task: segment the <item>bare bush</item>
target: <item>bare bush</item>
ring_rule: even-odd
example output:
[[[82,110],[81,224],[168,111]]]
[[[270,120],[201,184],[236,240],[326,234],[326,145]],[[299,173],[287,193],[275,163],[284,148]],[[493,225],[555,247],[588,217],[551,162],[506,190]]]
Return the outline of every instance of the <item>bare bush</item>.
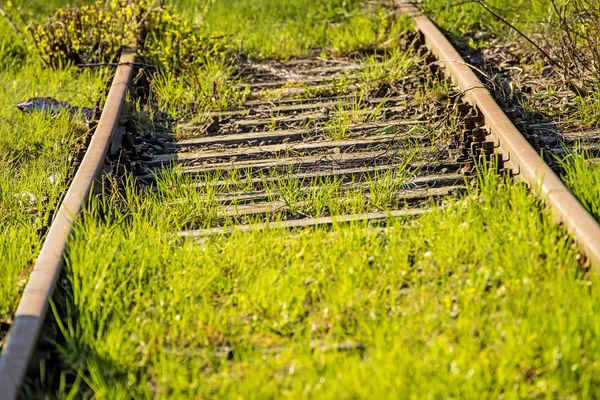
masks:
[[[553,49],[554,54],[558,58],[563,69],[564,76],[568,76],[583,83],[598,83],[600,68],[600,0],[569,0],[565,1],[551,0],[559,26],[554,33],[557,37],[558,43]]]

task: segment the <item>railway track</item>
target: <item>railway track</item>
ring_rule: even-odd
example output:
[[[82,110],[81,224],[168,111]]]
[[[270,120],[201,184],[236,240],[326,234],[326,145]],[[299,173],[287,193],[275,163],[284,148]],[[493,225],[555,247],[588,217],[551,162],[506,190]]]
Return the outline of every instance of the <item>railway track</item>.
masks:
[[[416,93],[425,77],[414,75],[386,97],[377,97],[376,91],[366,92],[352,82],[339,95],[323,97],[319,88],[324,82],[339,79],[340,63],[345,69],[359,71],[365,67],[352,60],[321,60],[316,57],[268,67],[271,76],[263,74],[268,65],[249,65],[245,71],[251,98],[262,98],[265,86],[277,94],[277,100],[250,100],[241,111],[212,114],[212,120],[200,126],[187,128],[201,133],[192,133],[189,138],[161,144],[166,151],[159,150],[142,166],[148,173],[138,176],[139,180],[150,184],[165,165],[174,165],[186,175],[200,176],[218,189],[218,214],[223,217],[216,221],[216,226],[200,226],[180,234],[186,237],[199,236],[238,229],[261,228],[266,222],[272,227],[304,227],[364,219],[382,221],[391,214],[379,209],[372,199],[376,194],[369,185],[386,183],[399,189],[390,200],[394,216],[414,216],[427,211],[431,198],[438,201],[464,187],[463,161],[458,161],[461,151],[454,137],[447,136],[442,140],[434,140],[433,134],[445,135],[443,125],[447,111],[441,103],[433,107],[418,106],[416,96],[408,96],[412,92]],[[347,197],[347,204],[341,203],[341,215],[326,204],[323,210],[316,209],[313,196],[325,186],[331,187],[338,196]],[[285,196],[283,182],[294,186],[300,196],[295,201]],[[368,198],[365,204],[352,205],[349,193]],[[464,115],[456,112],[456,119],[466,125],[468,107],[460,107]],[[300,82],[308,81],[311,85],[291,87],[287,75]],[[298,89],[315,94],[298,97]],[[243,189],[234,189],[238,183],[244,183]],[[450,112],[456,104],[448,102]]]
[[[176,138],[167,126],[149,135],[119,121],[120,112],[132,74],[132,56],[125,53],[117,70],[98,128],[51,228],[25,290],[0,359],[0,394],[15,399],[34,354],[48,310],[48,302],[60,273],[62,259],[73,224],[95,182],[101,182],[107,154],[113,157],[112,170],[117,175],[128,169],[142,189],[155,192],[163,170],[174,169],[200,191],[210,187],[215,193],[210,206],[212,217],[189,223],[186,230],[173,233],[187,239],[259,229],[299,229],[360,221],[376,227],[391,218],[411,219],[428,212],[433,205],[444,206],[444,198],[467,188],[476,163],[490,165],[537,188],[556,217],[571,232],[594,267],[600,266],[600,228],[493,100],[488,91],[436,27],[410,4],[398,2],[399,10],[412,15],[419,33],[414,40],[421,62],[387,83],[371,85],[372,70],[397,67],[383,56],[364,62],[354,59],[325,60],[315,56],[283,63],[248,63],[243,66],[244,84],[239,90],[248,92],[248,99],[240,109],[214,112],[198,124],[178,126]],[[436,85],[445,85],[442,73],[451,78],[456,88],[436,93]],[[328,199],[318,199],[325,189],[330,191]]]

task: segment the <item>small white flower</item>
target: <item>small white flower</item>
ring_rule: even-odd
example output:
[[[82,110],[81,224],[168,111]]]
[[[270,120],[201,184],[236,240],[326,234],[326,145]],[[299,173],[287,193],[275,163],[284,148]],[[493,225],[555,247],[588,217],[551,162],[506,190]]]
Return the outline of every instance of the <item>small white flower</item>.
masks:
[[[37,198],[34,194],[30,192],[24,191],[19,194],[15,194],[14,196],[19,199],[19,203],[21,206],[26,205],[32,205],[36,203],[37,202]]]

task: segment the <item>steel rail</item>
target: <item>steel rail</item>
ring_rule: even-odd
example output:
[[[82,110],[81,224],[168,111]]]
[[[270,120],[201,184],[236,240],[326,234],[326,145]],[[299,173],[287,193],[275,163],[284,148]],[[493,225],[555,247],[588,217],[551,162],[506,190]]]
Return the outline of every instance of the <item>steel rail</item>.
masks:
[[[75,221],[89,195],[95,182],[102,172],[105,159],[114,133],[117,127],[121,110],[132,75],[135,49],[130,48],[123,53],[118,64],[98,125],[83,159],[68,189],[46,237],[20,301],[15,315],[14,322],[10,330],[0,358],[0,398],[5,399],[14,399],[18,397],[19,391],[35,352],[40,334],[47,314],[49,303],[62,268],[63,255]]]
[[[434,54],[445,73],[459,88],[467,102],[479,110],[484,119],[484,123],[489,132],[499,145],[499,153],[508,160],[503,163],[513,169],[516,178],[527,183],[535,194],[539,194],[551,210],[556,220],[564,224],[590,262],[595,273],[600,272],[600,225],[543,160],[505,114],[481,81],[435,24],[414,5],[406,0],[394,0],[400,12],[411,16],[416,28],[424,38],[425,46]]]

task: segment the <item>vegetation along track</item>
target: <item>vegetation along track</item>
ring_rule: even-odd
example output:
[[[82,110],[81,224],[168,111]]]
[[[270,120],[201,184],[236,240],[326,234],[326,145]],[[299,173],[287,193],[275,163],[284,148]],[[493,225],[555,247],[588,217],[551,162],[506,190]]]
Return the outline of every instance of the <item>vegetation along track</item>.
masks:
[[[367,220],[373,226],[391,218],[412,219],[444,204],[446,196],[469,189],[470,175],[488,169],[519,178],[535,189],[570,231],[594,267],[600,264],[600,228],[548,167],[491,98],[487,90],[435,26],[408,3],[398,2],[399,10],[412,15],[419,35],[407,37],[406,44],[421,56],[416,62],[403,51],[374,55],[362,60],[349,58],[323,59],[315,55],[286,62],[245,62],[242,66],[245,83],[237,89],[249,96],[240,109],[213,112],[192,123],[176,126],[177,137],[174,141],[172,127],[167,122],[148,135],[130,121],[119,124],[120,110],[125,98],[125,87],[131,84],[132,56],[123,56],[92,142],[54,221],[26,287],[0,361],[0,393],[15,399],[36,349],[74,220],[103,168],[108,152],[115,177],[130,171],[137,191],[152,193],[166,187],[178,193],[178,185],[191,185],[207,194],[197,206],[205,209],[204,219],[190,220],[185,231],[175,232],[183,241],[249,230],[306,228]],[[336,349],[360,349],[356,343],[341,343]],[[442,70],[453,80],[458,92],[439,74]],[[371,86],[382,75],[389,76],[387,83]],[[175,171],[174,182],[161,177]],[[232,350],[223,346],[227,358]],[[119,190],[120,181],[112,189]]]

